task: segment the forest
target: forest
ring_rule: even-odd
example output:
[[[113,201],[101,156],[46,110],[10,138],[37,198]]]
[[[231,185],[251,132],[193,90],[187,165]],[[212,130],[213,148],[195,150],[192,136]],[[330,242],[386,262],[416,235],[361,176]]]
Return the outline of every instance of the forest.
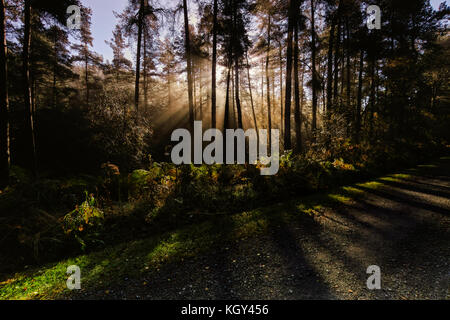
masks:
[[[297,225],[320,244],[322,219],[333,211],[333,220],[343,221],[338,209],[352,201],[368,206],[364,212],[380,212],[375,218],[356,218],[347,222],[372,233],[379,228],[385,242],[397,244],[395,236],[409,227],[440,239],[414,239],[431,247],[449,249],[450,157],[450,39],[448,31],[449,6],[445,2],[433,8],[429,0],[126,0],[123,12],[113,12],[117,22],[105,42],[113,52],[113,60],[106,59],[94,46],[93,10],[84,0],[0,0],[0,299],[54,299],[78,294],[65,290],[66,265],[81,265],[93,297],[107,296],[115,290],[99,284],[99,273],[113,277],[117,286],[125,279],[153,278],[159,269],[170,279],[170,264],[203,269],[195,257],[248,240],[249,245],[274,232],[282,238],[276,244],[287,242],[287,230]],[[230,164],[174,164],[171,159],[173,130],[182,128],[194,132],[194,121],[202,121],[202,129],[256,129],[258,141],[267,137],[267,146],[273,146],[272,135],[260,137],[259,129],[279,130],[279,170],[275,176],[261,176],[262,163]],[[328,289],[313,287],[319,298],[380,298],[353,289],[341,294],[331,290],[340,277],[321,276]],[[199,283],[199,290],[186,297],[209,297],[280,298],[280,294],[236,292],[212,293],[212,284]],[[424,210],[422,221],[417,216],[402,224],[395,210],[405,210],[376,198],[383,196]],[[131,288],[124,296],[180,298],[166,283],[148,290]],[[367,8],[374,4],[381,9],[380,28],[368,28],[373,18]],[[79,29],[71,27],[70,5],[80,9]],[[281,263],[286,266],[300,251],[282,246],[287,258]],[[405,188],[405,194],[383,193],[383,187]],[[300,298],[305,298],[295,284],[285,290]],[[400,288],[392,298],[416,298]],[[423,203],[414,191],[437,197]],[[430,230],[422,231],[422,222],[429,218]],[[400,226],[387,230],[381,220]],[[332,241],[342,241],[343,230]],[[322,269],[311,261],[307,268]],[[449,298],[448,289],[437,298]],[[435,257],[448,261],[443,253]],[[349,270],[356,266],[344,261]],[[364,201],[368,193],[375,199]]]

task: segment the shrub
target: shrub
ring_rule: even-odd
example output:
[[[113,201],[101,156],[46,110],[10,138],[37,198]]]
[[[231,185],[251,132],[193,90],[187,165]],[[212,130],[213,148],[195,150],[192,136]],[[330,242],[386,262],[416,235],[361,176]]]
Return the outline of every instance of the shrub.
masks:
[[[64,216],[62,226],[65,234],[73,238],[81,245],[81,249],[84,250],[89,243],[99,242],[98,238],[99,234],[98,231],[101,229],[104,218],[104,214],[100,209],[96,207],[96,201],[92,193],[89,196],[87,191],[85,192],[86,200],[81,205],[76,207],[73,211]]]

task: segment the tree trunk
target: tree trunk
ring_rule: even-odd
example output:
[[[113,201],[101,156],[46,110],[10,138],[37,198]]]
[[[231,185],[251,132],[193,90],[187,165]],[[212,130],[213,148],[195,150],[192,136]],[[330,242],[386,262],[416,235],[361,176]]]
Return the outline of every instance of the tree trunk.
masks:
[[[346,54],[347,52],[345,46],[345,27],[343,23],[342,25],[341,38],[342,51],[342,55],[340,63],[341,65],[341,73],[340,100],[340,105],[342,108],[344,101],[344,90],[346,86],[346,74],[345,72],[346,68],[345,64],[346,58]]]
[[[232,43],[236,48],[234,58],[234,68],[235,66],[234,75],[234,98],[233,103],[235,100],[236,104],[232,106],[237,108],[237,119],[235,115],[235,123],[237,121],[237,127],[241,129],[243,128],[242,118],[242,114],[240,98],[239,87],[239,56],[238,52],[239,52],[238,46],[239,42],[236,36],[237,32],[237,23],[238,15],[237,17],[238,11],[236,1],[233,1],[233,29],[234,31],[232,37]]]
[[[332,105],[333,99],[332,101],[333,83],[333,53],[334,39],[336,23],[336,17],[333,17],[330,32],[329,43],[328,54],[327,77],[327,100],[326,104],[327,118],[329,120],[331,119]]]
[[[229,64],[228,69],[226,83],[226,94],[225,105],[224,122],[223,126],[224,130],[225,133],[227,131],[225,130],[230,128],[229,120],[230,106],[230,88],[231,74],[232,64]],[[224,161],[226,158],[227,143],[226,134],[224,134],[223,139],[223,149]]]
[[[298,35],[298,25],[296,22],[294,29],[294,91],[295,109],[294,114],[295,120],[296,142],[296,151],[300,153],[302,150],[301,122],[301,110],[300,101],[299,78],[299,58]]]
[[[233,70],[232,68],[230,77],[231,77],[231,99],[230,98],[231,102],[232,120],[233,128],[237,128],[236,113],[235,98],[234,100],[235,94],[235,87],[234,68]]]
[[[58,64],[57,49],[57,36],[58,32],[56,28],[54,30],[55,34],[54,35],[54,57],[53,76],[53,83],[52,87],[53,91],[53,106],[55,109],[57,102],[57,86],[56,88],[57,80],[57,68]]]
[[[217,57],[217,25],[218,5],[217,0],[214,0],[213,19],[213,42],[212,65],[212,70],[211,93],[211,127],[216,128],[216,79]]]
[[[350,107],[351,103],[351,67],[350,46],[350,29],[348,17],[346,19],[346,49],[347,55],[346,53],[347,64],[346,62],[347,67],[346,72],[347,70],[347,76],[346,83],[347,81],[346,90],[347,88],[346,97],[347,107]]]
[[[347,58],[346,67],[347,74],[346,77],[346,104],[347,126],[347,136],[350,136],[351,132],[351,130],[352,112],[353,111],[351,97],[351,68],[350,45],[350,30],[349,19],[350,18],[346,17],[346,60]]]
[[[230,102],[230,92],[231,72],[231,66],[228,67],[226,90],[225,108],[224,119],[224,130],[229,129],[230,127]],[[224,146],[225,148],[225,143]]]
[[[37,98],[37,94],[36,93],[38,90],[36,78],[34,75],[34,63],[31,63],[30,71],[30,75],[31,93],[31,107],[33,118],[36,113]]]
[[[236,57],[235,64],[235,75],[234,73],[235,81],[235,96],[237,112],[237,122],[238,128],[243,129],[243,125],[242,110],[240,96],[240,86],[239,82],[240,77],[239,76],[240,72],[239,67],[238,60]]]
[[[268,113],[268,145],[270,146],[272,145],[271,134],[272,125],[271,110],[270,85],[269,64],[270,55],[271,35],[271,17],[269,13],[268,17],[267,42],[266,63],[265,67],[266,77],[266,89]]]
[[[8,185],[9,181],[10,159],[10,149],[9,126],[9,107],[8,90],[7,67],[7,53],[6,30],[6,23],[5,4],[4,0],[0,0],[0,81],[3,85],[0,86],[0,188],[3,188]]]
[[[272,113],[275,114],[276,110],[275,87],[276,89],[276,79],[274,70],[272,69],[271,73],[272,85],[272,100],[271,98],[272,104]],[[273,121],[272,122],[273,124]]]
[[[200,120],[203,121],[203,87],[202,83],[203,75],[203,68],[200,62],[199,73],[199,106],[200,116]]]
[[[254,122],[254,126],[257,134],[257,139],[258,145],[259,147],[259,134],[256,116],[253,98],[251,82],[250,73],[250,66],[248,56],[248,52],[246,53],[247,67],[248,84],[249,88],[250,98],[252,110],[252,113]]]
[[[315,21],[315,13],[314,0],[311,0],[311,27],[312,39],[311,44],[312,74],[312,127],[313,141],[315,141],[316,132],[317,126],[317,83],[316,60],[316,44]]]
[[[264,98],[264,77],[265,69],[264,71],[265,65],[264,67],[265,62],[263,58],[262,60],[261,71],[261,108],[261,115],[262,123],[266,122],[265,121],[265,117],[264,108],[265,107]]]
[[[272,96],[271,100],[272,104],[271,110],[272,108],[272,116],[271,127],[277,127],[275,123],[275,116],[277,109],[276,109],[277,107],[275,95],[276,83],[276,78],[274,70],[272,69],[271,73],[272,83]]]
[[[338,95],[339,73],[339,62],[340,48],[341,26],[340,14],[341,12],[340,7],[338,10],[337,32],[336,37],[336,43],[334,61],[334,83],[333,102],[333,106],[336,107],[337,105],[338,99]]]
[[[31,87],[30,80],[30,65],[29,67],[30,59],[31,35],[31,0],[25,0],[24,15],[24,27],[23,60],[24,93],[25,110],[26,128],[27,132],[26,137],[27,140],[26,145],[27,151],[29,155],[29,168],[34,176],[36,177],[37,171],[36,152],[34,129],[34,125],[32,105]]]
[[[168,88],[168,108],[170,112],[171,110],[172,105],[171,96],[171,76],[169,73],[167,82]]]
[[[304,105],[304,81],[305,71],[303,67],[302,70],[302,75],[300,85],[301,83],[300,92],[300,110],[302,110]],[[302,114],[299,115],[302,117]]]
[[[208,88],[208,84],[211,83],[211,69],[209,68],[205,65],[206,86],[207,95],[206,100],[206,112],[208,112],[208,110],[211,110],[211,90],[212,92],[210,85]],[[211,50],[208,49],[208,53],[210,57],[211,54]],[[207,114],[206,117],[208,117]]]
[[[187,65],[187,73],[188,87],[189,109],[189,126],[192,130],[195,119],[194,118],[194,113],[193,90],[192,71],[191,48],[190,39],[189,22],[188,13],[187,0],[183,0],[184,17],[185,39],[185,45]]]
[[[147,34],[146,30],[143,34],[143,56],[144,54],[143,61],[143,68],[144,88],[144,110],[146,114],[148,111],[148,77],[147,70],[148,66],[147,55]]]
[[[371,66],[371,80],[370,97],[370,101],[369,122],[369,135],[370,139],[372,139],[373,131],[373,122],[375,107],[375,71],[376,65],[375,67],[376,60],[374,56],[372,57]]]
[[[364,56],[364,51],[362,48],[360,55],[359,72],[358,81],[358,85],[357,106],[356,110],[355,129],[355,140],[358,144],[359,141],[361,128],[361,120],[362,98],[362,86],[363,78]]]
[[[283,70],[282,51],[282,44],[280,40],[279,43],[279,53],[280,73],[280,132],[281,136],[284,136],[283,127],[284,110],[283,109]]]
[[[292,81],[292,74],[293,38],[294,25],[296,24],[295,18],[296,14],[296,0],[290,0],[289,12],[288,27],[287,48],[286,71],[286,84],[285,107],[285,111],[284,115],[285,119],[284,144],[285,150],[291,150],[291,126],[290,121],[291,115]]]
[[[141,56],[142,36],[143,30],[144,8],[145,4],[144,0],[140,0],[140,5],[138,19],[138,34],[137,47],[136,68],[135,91],[135,110],[138,111],[139,109],[139,102],[140,80],[140,72]]]
[[[192,76],[193,92],[193,104],[194,116],[194,120],[197,120],[197,99],[196,82],[196,75],[194,63],[192,63],[192,69],[191,67],[192,72]]]
[[[87,51],[88,49],[86,44],[85,49],[85,77],[86,95],[86,105],[89,106],[89,84],[88,71],[89,73],[88,67],[89,59]]]

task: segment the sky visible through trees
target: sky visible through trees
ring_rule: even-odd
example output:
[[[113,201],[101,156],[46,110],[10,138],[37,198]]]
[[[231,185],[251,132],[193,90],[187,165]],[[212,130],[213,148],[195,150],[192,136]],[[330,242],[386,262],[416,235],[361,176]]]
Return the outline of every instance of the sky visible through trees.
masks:
[[[85,0],[84,4],[93,9],[92,23],[92,31],[94,38],[94,45],[97,52],[104,56],[105,60],[112,60],[112,50],[103,42],[110,39],[110,32],[114,27],[116,20],[114,16],[113,11],[119,12],[124,9],[127,4],[127,0],[113,0],[109,1],[95,0]],[[438,9],[443,0],[431,0],[431,4],[434,9]],[[131,59],[131,51],[127,51],[127,57]],[[173,0],[168,1],[169,4]]]

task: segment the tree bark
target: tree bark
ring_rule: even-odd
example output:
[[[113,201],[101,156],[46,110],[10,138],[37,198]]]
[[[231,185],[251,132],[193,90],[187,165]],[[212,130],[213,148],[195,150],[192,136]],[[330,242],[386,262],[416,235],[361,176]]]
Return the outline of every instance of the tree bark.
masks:
[[[261,106],[260,111],[261,109],[261,117],[263,124],[265,120],[264,107],[265,107],[264,96],[264,59],[262,59],[261,70]]]
[[[193,94],[193,104],[194,116],[194,120],[197,120],[197,100],[196,81],[196,72],[194,62],[192,62],[192,66],[191,68],[192,72],[192,76]]]
[[[239,78],[240,80],[239,73],[239,68],[238,61],[235,61],[235,72],[234,70],[235,83],[234,87],[237,113],[237,124],[238,128],[242,129],[243,127],[242,109],[240,97],[240,89]]]
[[[199,73],[199,106],[200,120],[203,121],[203,82],[202,84],[203,76],[203,68],[201,63],[200,62]]]
[[[53,76],[53,82],[52,86],[53,92],[53,107],[56,108],[57,100],[57,86],[56,88],[57,82],[57,69],[58,65],[57,46],[57,40],[58,32],[56,28],[54,28],[54,45],[54,57]]]
[[[250,66],[248,57],[248,53],[246,53],[247,67],[248,84],[249,88],[250,98],[252,110],[252,113],[254,122],[254,126],[257,134],[257,139],[258,145],[259,147],[259,134],[256,116],[253,98],[251,82],[250,73]]]
[[[216,116],[217,118],[216,111],[216,79],[217,57],[217,25],[218,5],[217,0],[214,0],[213,17],[213,42],[212,65],[212,70],[211,93],[211,127],[216,129]]]
[[[348,18],[347,16],[346,21],[346,61],[346,72],[347,70],[346,83],[347,81],[346,87],[347,91],[346,92],[346,98],[348,106],[349,107],[350,107],[351,99],[351,73],[350,42],[350,28]]]
[[[147,72],[148,68],[147,54],[147,34],[145,26],[144,25],[143,42],[143,56],[144,54],[143,61],[143,68],[144,88],[144,110],[146,114],[148,111],[148,76]]]
[[[184,19],[185,37],[185,45],[187,65],[187,74],[188,88],[189,110],[189,126],[192,131],[193,129],[193,125],[195,120],[194,115],[193,89],[192,71],[191,48],[190,40],[189,21],[188,13],[187,0],[183,0]]]
[[[229,129],[230,127],[229,119],[230,119],[229,115],[230,111],[230,91],[231,71],[231,66],[229,66],[228,69],[227,78],[226,83],[227,81],[226,88],[226,95],[225,104],[224,123],[224,130]],[[225,148],[225,143],[224,146]]]
[[[167,82],[168,88],[168,108],[171,112],[172,105],[171,96],[172,93],[171,92],[171,75],[169,74]]]
[[[299,58],[298,35],[298,23],[296,23],[294,29],[294,93],[295,107],[294,116],[295,120],[296,142],[296,151],[300,153],[302,150],[302,145],[301,124],[301,112],[302,114],[300,103],[300,99],[299,76]]]
[[[230,128],[230,123],[229,125],[230,119],[229,120],[230,106],[230,88],[231,74],[232,64],[230,63],[228,67],[228,69],[226,81],[226,94],[225,105],[224,122],[223,126],[224,130],[225,133],[227,131],[226,130]],[[227,149],[227,143],[226,134],[224,134],[223,139],[223,150],[224,160],[226,159]]]
[[[376,60],[375,56],[372,57],[371,66],[371,78],[370,97],[370,101],[369,122],[369,135],[370,139],[372,139],[373,131],[373,122],[375,107],[375,68]]]
[[[88,51],[88,47],[86,43],[85,48],[85,77],[86,95],[86,105],[89,106],[89,79],[88,74],[89,70],[88,68],[89,60]]]
[[[362,86],[363,78],[364,56],[364,51],[365,50],[361,49],[360,58],[359,68],[358,83],[357,107],[356,109],[355,130],[354,140],[358,143],[360,141],[361,121],[362,98]]]
[[[234,69],[232,69],[231,72],[231,103],[232,109],[231,107],[232,114],[233,128],[236,128],[237,126],[236,108],[235,93],[235,84]]]
[[[314,0],[311,0],[311,27],[312,39],[311,44],[312,74],[312,127],[313,141],[315,141],[316,132],[317,128],[317,83],[316,60],[316,43],[315,20],[315,13]]]
[[[286,83],[285,106],[285,111],[284,116],[285,121],[284,142],[284,146],[285,150],[291,150],[291,126],[290,122],[291,114],[292,83],[292,74],[293,38],[294,25],[296,24],[295,18],[296,12],[295,14],[296,4],[297,0],[290,0],[289,10],[288,27],[287,47],[286,72]]]
[[[3,188],[8,185],[9,181],[10,159],[10,149],[9,126],[9,105],[8,90],[7,67],[7,53],[6,30],[6,19],[5,4],[4,0],[0,0],[0,83],[3,83],[0,87],[0,188]]]
[[[137,47],[136,68],[135,91],[135,110],[138,111],[139,109],[139,102],[140,80],[140,74],[141,54],[142,38],[143,28],[144,10],[145,2],[144,0],[140,0],[140,5],[138,19],[138,34]]]
[[[339,73],[339,62],[340,48],[341,26],[341,21],[340,16],[341,12],[340,8],[338,8],[337,27],[336,42],[335,46],[334,61],[334,82],[333,103],[333,107],[337,106],[338,99],[338,95]]]
[[[284,114],[283,105],[283,70],[282,51],[282,43],[280,39],[279,44],[279,53],[280,73],[280,133],[282,137],[284,136],[283,125]]]
[[[24,90],[25,115],[26,123],[26,140],[27,138],[26,146],[29,157],[29,169],[36,178],[37,172],[36,149],[35,143],[34,124],[32,105],[32,100],[30,78],[30,58],[31,36],[31,0],[25,0],[24,13],[24,21],[23,66]]]
[[[331,118],[332,106],[333,98],[332,100],[333,86],[333,52],[334,40],[336,24],[336,19],[335,15],[332,19],[329,41],[328,55],[327,76],[327,100],[326,104],[327,118],[329,121]]]
[[[347,126],[347,136],[350,136],[351,132],[350,130],[351,126],[352,116],[352,110],[353,112],[351,97],[351,73],[350,38],[350,28],[349,19],[350,18],[346,17],[346,69],[347,73],[346,78],[346,104]]]
[[[272,125],[271,110],[270,85],[269,64],[270,55],[271,35],[271,17],[269,13],[268,16],[267,42],[266,61],[265,69],[266,75],[266,88],[268,112],[268,145],[271,146],[272,144],[271,133]]]

